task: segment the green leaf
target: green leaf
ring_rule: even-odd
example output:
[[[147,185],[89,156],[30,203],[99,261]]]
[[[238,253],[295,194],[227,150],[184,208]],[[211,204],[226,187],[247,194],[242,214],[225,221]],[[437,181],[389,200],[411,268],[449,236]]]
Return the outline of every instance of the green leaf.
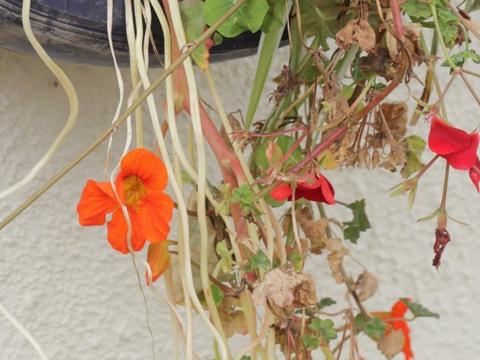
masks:
[[[346,206],[351,209],[354,217],[352,221],[346,222],[343,223],[344,229],[344,238],[351,241],[352,243],[356,243],[356,242],[360,236],[360,232],[363,232],[371,228],[368,218],[365,212],[365,200],[363,199],[350,204]]]
[[[325,297],[327,298],[322,298],[316,305],[317,309],[320,310],[328,306],[336,304],[336,301],[335,301],[329,297]]]
[[[266,156],[271,166],[275,164],[280,160],[283,155],[283,153],[280,147],[272,141],[269,141],[268,144],[266,151]]]
[[[254,33],[259,30],[268,11],[268,5],[267,0],[247,0],[244,4],[227,19],[217,30],[222,36],[231,38],[237,36],[243,32],[249,30]],[[218,20],[238,1],[236,0],[205,0],[204,13],[205,22],[210,26],[214,24]]]
[[[185,184],[189,184],[195,186],[196,184],[194,180],[192,179],[191,178],[185,170],[182,170],[181,175],[182,173],[182,183]]]
[[[269,142],[264,142],[255,154],[255,162],[258,167],[265,171],[270,168],[270,162],[267,155],[267,150],[269,146]],[[282,153],[282,156],[293,146],[296,141],[293,137],[282,135],[277,138],[276,143],[279,149]],[[286,170],[296,164],[302,160],[302,151],[300,147],[297,147],[290,155],[285,161],[282,165],[283,169]]]
[[[246,184],[244,184],[237,188],[232,191],[232,201],[237,203],[241,206],[245,213],[246,212],[250,212],[252,209],[252,201],[254,194],[254,192],[250,190],[249,186]]]
[[[437,313],[432,312],[421,305],[417,303],[411,302],[410,302],[408,298],[400,298],[401,301],[405,303],[405,304],[409,309],[415,317],[433,317],[439,319],[440,315]]]
[[[271,264],[270,263],[267,257],[262,250],[258,250],[256,254],[250,257],[251,267],[253,269],[261,268],[265,270],[269,269]]]
[[[301,16],[302,30],[304,36],[319,36],[321,47],[326,51],[330,49],[326,40],[328,35],[334,38],[334,32],[339,30],[336,22],[331,23],[332,27],[327,26],[324,16],[322,12],[326,12],[328,10],[337,6],[335,2],[321,4],[323,5],[321,11],[316,5],[314,0],[304,0],[299,2],[300,12]],[[327,33],[333,31],[329,34]]]
[[[328,319],[322,320],[319,318],[314,318],[308,328],[313,331],[316,332],[321,335],[324,340],[328,343],[332,340],[337,339],[338,335],[334,329],[334,323],[332,320]]]
[[[218,306],[223,300],[225,295],[217,285],[213,284],[211,284],[210,287],[212,293],[213,299],[214,297],[215,305]]]
[[[423,169],[425,165],[421,161],[421,157],[422,153],[425,149],[426,143],[422,138],[416,135],[411,135],[405,139],[407,144],[407,150],[406,154],[407,158],[407,161],[401,171],[401,175],[405,178],[408,178],[412,174]]]
[[[374,316],[374,317],[369,320],[369,321],[365,323],[365,325],[364,329],[366,334],[371,337],[376,337],[374,338],[380,339],[384,336],[386,329],[386,327],[380,317]]]
[[[296,270],[300,270],[302,269],[304,264],[304,260],[300,254],[299,252],[293,251],[288,254],[287,259],[290,262],[294,265],[294,269]]]
[[[220,263],[220,267],[225,274],[227,274],[231,273],[234,269],[234,262],[232,258],[233,250],[228,250],[226,240],[222,240],[221,242],[217,243],[216,247],[216,251],[217,253],[220,257],[221,258]]]
[[[455,65],[459,67],[462,67],[467,59],[467,55],[468,56],[465,52],[461,52],[450,56],[450,58]],[[443,67],[450,67],[450,65],[448,61],[446,60],[440,65]]]
[[[433,16],[430,8],[429,3],[420,1],[418,0],[408,0],[400,5],[401,9],[405,11],[411,18],[418,18],[427,19]]]
[[[284,20],[286,16],[285,7],[286,3],[285,1],[271,0],[267,0],[268,6],[268,10],[261,27],[262,32],[267,33],[273,30],[280,28],[284,25]]]
[[[302,336],[301,339],[306,349],[316,349],[320,346],[318,337],[315,337],[309,334],[306,334]]]
[[[468,55],[474,62],[478,64],[479,62],[480,64],[480,56],[473,51],[469,51],[468,54]]]
[[[285,170],[298,163],[303,159],[302,151],[299,145],[290,155],[284,162],[283,166]],[[296,140],[292,137],[284,135],[280,135],[277,140],[276,143],[280,148],[284,154],[295,144]]]
[[[203,16],[204,3],[200,0],[184,0],[179,3],[182,21],[186,32],[187,41],[194,41],[204,32],[205,24]],[[205,70],[209,65],[209,57],[210,55],[209,50],[213,44],[213,39],[207,39],[204,43],[200,44],[198,48],[192,53],[192,58],[201,70]]]

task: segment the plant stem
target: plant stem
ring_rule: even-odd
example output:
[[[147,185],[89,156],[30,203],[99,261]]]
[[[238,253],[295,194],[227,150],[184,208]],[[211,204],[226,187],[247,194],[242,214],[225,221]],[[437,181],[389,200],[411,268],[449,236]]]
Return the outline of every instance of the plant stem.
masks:
[[[106,139],[115,132],[118,128],[145,100],[176,68],[180,66],[185,59],[202,43],[214,33],[222,23],[236,11],[246,0],[238,0],[238,2],[231,8],[213,25],[200,36],[188,50],[182,54],[173,62],[171,66],[166,69],[133,103],[133,104],[122,113],[117,120],[108,127],[106,131],[102,134],[89,146],[54,176],[30,197],[9,215],[0,223],[0,230],[8,224],[34,202],[59,180],[79,163]]]

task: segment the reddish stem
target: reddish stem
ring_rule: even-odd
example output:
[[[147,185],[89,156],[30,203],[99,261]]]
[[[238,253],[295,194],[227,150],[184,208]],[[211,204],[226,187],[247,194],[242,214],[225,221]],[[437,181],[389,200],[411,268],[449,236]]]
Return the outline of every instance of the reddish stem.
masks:
[[[391,0],[391,8],[395,29],[396,33],[398,37],[401,41],[403,41],[405,37],[401,15],[401,12],[398,0]]]
[[[343,124],[338,128],[327,138],[322,142],[315,147],[303,160],[290,170],[289,173],[295,173],[305,166],[313,159],[323,151],[328,148],[331,144],[348,130],[348,124]],[[354,121],[357,122],[369,113],[376,106],[397,87],[400,83],[396,80],[392,80],[388,86],[377,96],[355,115]]]

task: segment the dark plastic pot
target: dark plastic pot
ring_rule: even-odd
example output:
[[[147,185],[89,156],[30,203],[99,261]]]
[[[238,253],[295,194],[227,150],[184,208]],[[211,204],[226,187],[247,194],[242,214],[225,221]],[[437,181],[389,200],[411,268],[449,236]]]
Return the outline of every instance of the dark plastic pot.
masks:
[[[107,0],[32,0],[30,17],[33,30],[40,43],[53,58],[79,63],[85,63],[94,65],[113,66],[113,62],[108,44],[107,29]],[[21,18],[22,0],[0,0],[0,47],[27,54],[36,54],[24,34]],[[233,39],[224,38],[221,44],[212,48],[211,53],[211,61],[223,61],[247,56],[256,53],[260,37],[260,31],[254,34],[246,32]],[[113,28],[112,35],[115,52],[119,65],[125,67],[129,65],[129,58],[125,27],[124,0],[113,0]],[[163,52],[163,36],[160,26],[157,22],[152,28],[153,37],[158,51]],[[151,66],[159,65],[151,51],[150,60]]]

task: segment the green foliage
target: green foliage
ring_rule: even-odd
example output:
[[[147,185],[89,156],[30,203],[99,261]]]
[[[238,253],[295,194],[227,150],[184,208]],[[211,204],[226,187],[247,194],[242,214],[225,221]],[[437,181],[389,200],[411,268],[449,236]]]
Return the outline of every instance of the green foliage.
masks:
[[[265,142],[258,150],[256,154],[255,161],[257,166],[262,170],[267,171],[273,163],[269,159],[267,155],[267,149],[271,146],[269,142]],[[269,158],[278,161],[277,155],[281,152],[282,157],[294,144],[296,140],[290,136],[282,135],[277,138],[275,145],[279,147],[274,150],[276,154],[275,157]],[[301,148],[297,147],[290,155],[281,166],[285,170],[295,165],[302,160],[303,157]]]
[[[380,339],[384,336],[386,329],[386,327],[380,317],[374,316],[369,322],[365,323],[365,332],[368,336],[373,337]]]
[[[312,350],[318,348],[320,344],[319,345],[319,341],[318,337],[315,337],[310,334],[306,334],[302,336],[301,339],[306,349]]]
[[[216,306],[220,305],[220,304],[223,300],[225,296],[224,294],[218,286],[214,284],[211,284],[210,287],[214,301]]]
[[[322,11],[326,11],[332,6],[337,6],[334,1],[329,4],[323,4],[321,11],[316,5],[314,0],[305,0],[299,2],[303,34],[307,36],[318,36],[322,47],[326,51],[330,49],[327,43],[327,35],[330,37],[334,37],[334,32],[335,30],[326,24]],[[338,24],[332,23],[333,27],[338,28]]]
[[[337,302],[329,297],[325,297],[327,298],[322,298],[316,305],[317,309],[320,310],[323,308],[336,304],[336,303]]]
[[[262,32],[267,33],[271,31],[279,28],[283,26],[286,15],[285,7],[286,3],[285,1],[271,0],[267,0],[268,4],[268,10],[261,27]]]
[[[427,19],[433,16],[428,2],[424,2],[419,0],[408,0],[400,5],[401,9],[405,11],[413,21],[418,21],[418,19]]]
[[[244,268],[245,271],[251,271],[255,269],[261,268],[265,270],[269,269],[271,265],[267,257],[263,251],[262,250],[258,250],[256,254],[250,256],[249,260],[247,264]]]
[[[363,232],[371,228],[368,218],[365,211],[365,200],[363,199],[350,204],[346,206],[352,210],[354,216],[352,221],[346,222],[343,223],[344,229],[343,228],[345,240],[349,240],[355,244],[360,236],[360,232]]]
[[[247,30],[254,32],[259,30],[268,11],[268,5],[267,0],[247,0],[244,4],[227,19],[218,29],[218,31],[222,36],[230,38],[235,37]],[[211,26],[223,16],[237,1],[235,0],[206,0],[203,13],[206,24]]]
[[[476,54],[474,51],[470,50],[469,51],[465,50],[465,51],[460,52],[450,56],[451,61],[458,67],[463,67],[463,66],[468,59],[470,59],[479,65],[480,61],[480,55]],[[443,67],[450,67],[450,65],[448,61],[444,61],[441,65]],[[453,71],[453,69],[450,70]]]
[[[438,313],[431,312],[431,311],[425,308],[420,304],[412,302],[410,302],[408,298],[400,298],[401,301],[405,303],[416,319],[416,317],[433,317],[439,319],[439,316],[440,317]]]
[[[377,339],[381,339],[384,335],[386,330],[386,326],[380,318],[376,316],[365,321],[362,314],[358,314],[355,318],[355,326],[359,331],[363,331],[369,336]]]
[[[311,330],[317,333],[328,343],[332,340],[337,339],[338,335],[334,329],[334,323],[332,320],[328,319],[322,320],[319,318],[314,318],[309,326],[307,327]]]
[[[250,190],[249,186],[246,184],[244,184],[240,186],[240,187],[233,190],[232,193],[233,196],[231,201],[232,201],[239,204],[242,208],[245,213],[249,213],[253,210],[252,201],[254,194],[254,192]]]
[[[226,240],[222,240],[221,242],[217,243],[216,247],[216,251],[220,258],[221,258],[220,263],[220,267],[225,274],[227,274],[231,273],[234,269],[234,262],[232,258],[233,250],[228,250],[226,242]]]
[[[200,0],[182,0],[179,4],[182,20],[188,41],[194,41],[204,32],[205,24],[204,18],[203,16],[204,2]],[[205,41],[192,53],[192,58],[199,67],[200,69],[205,70],[209,65],[209,50]],[[210,40],[210,47],[212,43],[212,40]]]
[[[401,174],[404,178],[408,178],[412,174],[418,171],[422,170],[425,165],[421,161],[421,156],[426,146],[426,142],[420,137],[416,135],[412,135],[406,138],[405,138],[407,145],[407,150],[406,154],[407,158],[407,162],[401,171]]]

